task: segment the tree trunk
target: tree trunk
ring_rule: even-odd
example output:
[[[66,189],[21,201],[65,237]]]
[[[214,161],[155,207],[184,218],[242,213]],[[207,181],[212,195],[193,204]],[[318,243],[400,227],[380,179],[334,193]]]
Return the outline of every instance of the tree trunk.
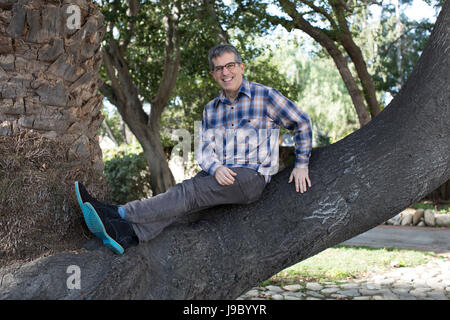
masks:
[[[73,1],[81,11],[81,28],[71,25],[74,14],[67,13],[70,3],[62,5],[51,4],[47,1],[7,1],[0,1],[0,5],[7,20],[5,28],[6,33],[0,33],[1,53],[0,65],[1,95],[0,123],[2,135],[13,135],[21,129],[36,131],[50,137],[56,137],[71,144],[73,148],[68,152],[74,161],[78,158],[89,158],[101,174],[104,166],[98,142],[97,130],[103,119],[100,110],[103,97],[96,92],[101,82],[97,75],[101,62],[101,56],[98,50],[104,34],[103,17],[91,0]]]
[[[88,252],[55,254],[26,264],[7,267],[0,269],[0,299],[104,299],[232,299],[283,269],[379,225],[436,188],[450,178],[450,96],[450,69],[448,57],[450,17],[450,2],[444,4],[428,43],[416,67],[406,83],[387,108],[365,126],[334,144],[323,148],[313,150],[310,165],[311,188],[303,195],[296,193],[292,184],[287,183],[291,168],[287,168],[275,176],[264,192],[261,200],[249,205],[228,205],[202,211],[192,215],[169,227],[156,239],[132,248],[119,257],[105,248]],[[67,289],[68,268],[71,264],[80,267],[81,289]]]
[[[151,179],[150,183],[152,191],[152,197],[158,194],[164,192],[174,185],[175,185],[175,180],[171,171],[168,165],[168,160],[164,152],[163,146],[162,146],[159,133],[159,125],[156,133],[153,126],[148,133],[149,138],[144,140],[146,141],[142,143],[143,150],[146,157],[147,161],[151,174]],[[140,141],[144,141],[143,139]]]
[[[371,117],[364,103],[363,96],[349,68],[346,60],[339,49],[332,41],[327,39],[323,39],[319,40],[315,39],[317,41],[325,48],[332,58],[336,66],[347,89],[352,100],[361,127],[367,124],[371,119]]]
[[[359,79],[360,79],[363,90],[365,100],[366,100],[372,118],[379,114],[380,110],[380,107],[376,97],[376,92],[374,83],[367,69],[367,66],[360,48],[356,44],[348,27],[346,18],[345,17],[345,11],[344,2],[336,1],[332,1],[331,4],[336,14],[340,29],[336,36],[338,40],[347,52],[355,67]]]
[[[97,131],[103,119],[101,112],[102,95],[97,93],[101,82],[98,76],[101,59],[99,48],[104,35],[103,17],[94,2],[85,0],[59,2],[38,0],[29,1],[19,0],[0,0],[0,144],[2,149],[0,155],[0,262],[23,256],[34,257],[53,250],[61,244],[67,244],[66,248],[74,245],[77,240],[85,241],[81,227],[81,221],[75,202],[69,194],[73,189],[73,178],[82,181],[100,198],[104,198],[107,193],[103,172],[104,166]],[[26,238],[34,233],[40,235],[40,239]]]
[[[129,67],[124,54],[127,49],[128,41],[121,45],[114,39],[110,39],[103,53],[105,68],[111,85],[104,84],[101,88],[102,93],[116,106],[121,116],[142,146],[149,168],[151,176],[150,182],[153,195],[161,194],[176,183],[165,156],[159,133],[161,114],[168,103],[176,83],[181,56],[178,31],[179,11],[179,2],[169,9],[170,13],[165,16],[164,21],[166,36],[163,74],[156,95],[152,98],[150,117],[145,113],[139,95],[139,89],[132,79]],[[139,2],[133,0],[134,15],[137,14]],[[134,24],[129,27],[134,29]]]

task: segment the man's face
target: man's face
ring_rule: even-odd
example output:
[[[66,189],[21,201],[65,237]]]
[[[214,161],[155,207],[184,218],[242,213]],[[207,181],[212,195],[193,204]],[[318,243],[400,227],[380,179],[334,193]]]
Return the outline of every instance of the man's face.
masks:
[[[225,66],[236,61],[234,53],[225,52],[225,53],[218,57],[211,59],[215,67],[223,67],[220,71],[210,71],[215,80],[222,88],[226,93],[232,93],[238,91],[242,82],[243,78],[244,70],[244,64],[242,63],[239,64],[235,63],[234,67],[224,67]]]

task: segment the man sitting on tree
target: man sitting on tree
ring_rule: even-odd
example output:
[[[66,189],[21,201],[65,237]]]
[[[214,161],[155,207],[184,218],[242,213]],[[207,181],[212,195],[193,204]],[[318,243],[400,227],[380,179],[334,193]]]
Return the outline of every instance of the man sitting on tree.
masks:
[[[249,81],[244,76],[245,66],[236,48],[228,44],[220,44],[211,49],[208,56],[210,73],[222,89],[218,97],[209,102],[204,109],[198,149],[196,159],[202,171],[193,177],[177,184],[165,192],[145,200],[136,200],[121,206],[104,204],[91,197],[81,183],[75,182],[76,195],[89,230],[102,240],[105,245],[116,253],[122,254],[126,248],[154,238],[182,215],[222,204],[248,204],[258,200],[264,189],[278,169],[279,128],[282,126],[294,132],[295,152],[296,158],[294,168],[287,183],[295,182],[296,192],[304,193],[311,184],[308,172],[308,167],[312,144],[311,122],[309,116],[275,89]]]

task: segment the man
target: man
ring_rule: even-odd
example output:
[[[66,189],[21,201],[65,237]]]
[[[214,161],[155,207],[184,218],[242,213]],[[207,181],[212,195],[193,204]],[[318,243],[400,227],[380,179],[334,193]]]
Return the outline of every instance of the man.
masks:
[[[295,182],[295,190],[303,194],[311,185],[308,169],[312,137],[310,118],[291,101],[272,88],[248,81],[244,76],[245,66],[238,51],[232,45],[217,45],[209,51],[210,73],[222,89],[220,95],[208,103],[204,109],[201,134],[196,158],[202,170],[194,177],[176,185],[166,192],[142,201],[138,200],[119,206],[104,204],[91,197],[81,183],[75,182],[76,193],[88,228],[102,240],[104,244],[115,252],[121,254],[126,248],[154,238],[165,228],[184,214],[223,204],[247,204],[257,200],[278,169],[278,138],[280,125],[294,131],[295,151],[296,157],[295,166],[287,183]]]

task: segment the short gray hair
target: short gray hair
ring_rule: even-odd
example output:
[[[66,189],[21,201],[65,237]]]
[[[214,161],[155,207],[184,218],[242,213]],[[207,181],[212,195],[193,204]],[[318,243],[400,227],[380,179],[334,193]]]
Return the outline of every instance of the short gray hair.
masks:
[[[208,58],[210,69],[211,70],[215,69],[214,68],[214,64],[212,61],[212,59],[216,58],[227,52],[232,53],[234,53],[235,57],[235,62],[242,63],[242,59],[239,53],[235,47],[229,44],[220,44],[215,46],[209,50]]]

